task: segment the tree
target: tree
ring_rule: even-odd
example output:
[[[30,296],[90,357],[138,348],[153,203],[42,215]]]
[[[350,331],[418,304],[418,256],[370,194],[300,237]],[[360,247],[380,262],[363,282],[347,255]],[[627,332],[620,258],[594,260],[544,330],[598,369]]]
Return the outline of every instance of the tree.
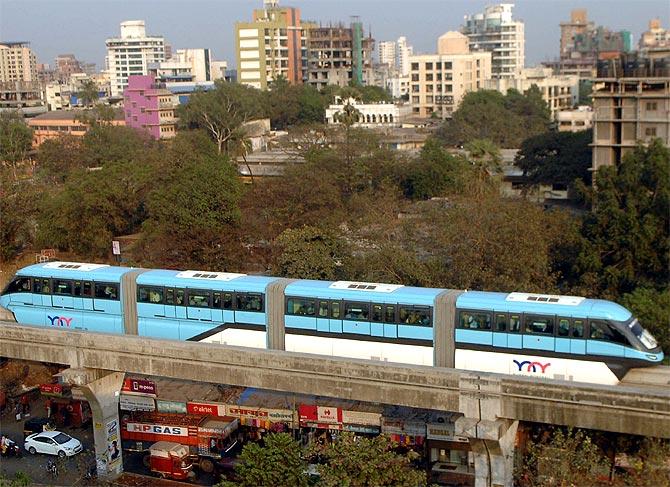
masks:
[[[248,487],[306,487],[308,483],[308,478],[306,474],[307,463],[302,457],[302,450],[299,442],[293,440],[289,434],[283,433],[277,433],[265,435],[263,447],[256,443],[247,443],[239,457],[242,462],[234,469],[239,480],[235,483],[224,481],[216,485],[220,487],[231,487],[235,486]]]
[[[0,114],[0,162],[5,167],[11,168],[16,179],[16,166],[25,160],[32,143],[32,130],[25,123],[22,116],[17,112],[2,111]]]
[[[45,140],[37,149],[36,160],[36,169],[35,174],[39,180],[48,184],[60,184],[64,183],[68,176],[73,170],[85,168],[87,163],[83,156],[84,154],[81,138],[69,135],[64,135],[57,138]]]
[[[391,440],[385,435],[369,438],[361,437],[356,439],[352,433],[344,432],[333,443],[323,446],[317,445],[313,452],[326,462],[317,467],[321,477],[318,485],[325,487],[337,487],[341,486],[356,487],[376,487],[405,485],[410,486],[426,486],[426,472],[414,468],[412,462],[420,456],[412,451],[404,455],[394,452]]]
[[[643,327],[649,330],[659,342],[666,356],[670,356],[670,288],[666,288],[661,291],[655,289],[640,287],[630,293],[624,294],[620,300],[621,304],[630,310],[638,319]]]
[[[329,280],[338,280],[341,276],[342,260],[346,258],[346,247],[342,239],[330,231],[310,226],[305,226],[298,229],[286,229],[277,239],[277,243],[280,253],[277,259],[274,270],[275,275],[279,275],[291,278]]]
[[[452,119],[446,121],[437,133],[438,138],[448,145],[455,146],[461,146],[475,139],[490,139],[496,146],[504,148],[512,148],[519,147],[525,138],[546,132],[550,125],[550,118],[546,103],[542,100],[538,90],[535,86],[522,95],[515,90],[509,90],[506,96],[496,91],[482,90],[467,93],[463,98],[458,109],[454,113]]]
[[[668,468],[668,459],[670,459],[670,441],[647,437],[643,439],[639,449],[636,450],[636,454],[628,456],[631,460],[627,476],[625,477],[626,485],[630,485],[654,487],[664,485],[670,485],[670,472]]]
[[[36,204],[38,200],[39,194],[30,182],[13,181],[4,170],[0,175],[0,262],[8,262],[18,255],[23,249],[29,247],[33,240],[33,229],[32,220],[36,211]]]
[[[86,80],[82,85],[78,94],[79,98],[86,107],[92,106],[97,103],[99,98],[98,93],[99,90],[96,84],[93,80]]]
[[[190,97],[188,103],[179,107],[178,112],[181,126],[185,128],[200,128],[206,130],[217,145],[219,154],[232,148],[232,139],[245,135],[239,130],[248,121],[264,116],[265,112],[260,91],[245,85],[217,80],[214,90],[206,91],[198,91]]]
[[[540,184],[562,184],[568,186],[573,186],[575,179],[579,179],[586,185],[591,185],[591,166],[592,150],[590,146],[592,139],[592,129],[574,133],[553,131],[531,137],[524,140],[516,157],[515,164],[522,169],[528,180],[529,185],[534,186]]]
[[[498,191],[499,186],[497,177],[502,174],[502,160],[500,151],[496,145],[491,141],[487,139],[475,139],[465,144],[464,148],[468,153],[470,161],[473,167],[473,194],[480,195],[491,190]]]
[[[578,271],[582,276],[582,281],[589,283],[597,295],[614,299],[639,287],[663,288],[670,280],[670,240],[667,235],[670,224],[670,150],[657,138],[647,147],[640,146],[625,156],[619,165],[599,168],[594,178],[597,189],[581,187],[582,192],[593,205],[593,209],[585,218],[582,229],[587,245],[583,246],[576,263]]]
[[[591,437],[585,432],[581,430],[555,428],[553,432],[545,431],[542,436],[535,441],[531,441],[524,456],[520,467],[516,473],[516,483],[524,487],[544,486],[557,487],[568,487],[586,485],[595,485],[603,478],[607,478],[609,470],[608,462],[600,449],[593,442]]]

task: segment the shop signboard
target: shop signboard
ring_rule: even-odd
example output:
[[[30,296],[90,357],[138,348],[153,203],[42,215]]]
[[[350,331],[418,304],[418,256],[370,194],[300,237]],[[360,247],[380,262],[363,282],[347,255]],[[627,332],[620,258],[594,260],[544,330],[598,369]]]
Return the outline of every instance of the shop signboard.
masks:
[[[60,384],[40,384],[40,393],[45,396],[59,397],[63,397],[65,395],[63,386]]]
[[[382,433],[425,437],[426,433],[426,425],[424,422],[412,421],[407,421],[397,418],[382,418]]]
[[[457,442],[467,443],[469,441],[467,437],[459,436],[455,435],[454,430],[453,424],[440,423],[436,424],[427,424],[427,439],[433,440]]]
[[[157,392],[156,388],[156,384],[152,381],[144,379],[126,378],[123,383],[122,392],[126,393],[135,394],[141,394],[145,395],[156,396]]]
[[[366,425],[350,424],[343,424],[343,430],[358,433],[375,434],[379,434],[380,430],[379,426]]]
[[[168,413],[187,414],[187,404],[183,402],[166,400],[156,399],[156,408],[158,412],[164,413]]]
[[[186,411],[190,414],[209,416],[222,417],[226,416],[226,407],[224,404],[208,403],[202,403],[190,402],[186,404]]]
[[[381,414],[377,413],[367,412],[352,411],[342,410],[342,421],[344,424],[355,425],[367,425],[376,426],[378,431],[380,424],[381,418]]]
[[[154,399],[150,397],[141,396],[125,394],[121,394],[119,399],[120,409],[128,411],[154,411],[156,408]]]
[[[138,423],[126,423],[126,431],[133,433],[140,433],[179,437],[184,437],[188,436],[188,426],[180,426],[156,424]]]
[[[317,419],[319,423],[342,423],[342,413],[340,409],[331,407],[323,406],[317,406]]]

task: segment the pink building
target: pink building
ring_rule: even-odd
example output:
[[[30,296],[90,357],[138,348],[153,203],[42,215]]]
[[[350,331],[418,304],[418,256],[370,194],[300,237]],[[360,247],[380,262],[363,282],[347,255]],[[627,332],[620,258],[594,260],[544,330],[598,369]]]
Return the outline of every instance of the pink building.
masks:
[[[126,125],[141,130],[145,130],[155,139],[173,138],[176,134],[176,125],[175,110],[177,105],[173,94],[162,85],[156,83],[152,76],[142,75],[130,75],[128,79],[128,85],[124,92],[124,109]]]

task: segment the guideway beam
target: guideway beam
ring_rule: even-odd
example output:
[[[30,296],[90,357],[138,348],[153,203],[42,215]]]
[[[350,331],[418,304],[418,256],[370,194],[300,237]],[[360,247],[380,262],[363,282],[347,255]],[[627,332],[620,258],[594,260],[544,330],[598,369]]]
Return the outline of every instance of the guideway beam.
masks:
[[[92,415],[97,476],[101,479],[113,479],[122,473],[123,467],[119,417],[118,413],[120,393],[125,375],[123,372],[114,372],[95,369],[76,369],[70,368],[60,373],[61,379],[66,383],[79,388],[83,393],[89,403],[92,411]]]

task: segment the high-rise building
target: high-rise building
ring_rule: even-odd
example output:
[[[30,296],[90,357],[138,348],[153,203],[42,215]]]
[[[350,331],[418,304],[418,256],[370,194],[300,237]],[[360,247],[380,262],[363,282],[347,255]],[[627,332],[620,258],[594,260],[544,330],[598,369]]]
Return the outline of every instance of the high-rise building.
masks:
[[[437,48],[437,54],[415,55],[409,57],[410,67],[410,100],[413,114],[424,117],[435,115],[441,118],[450,118],[467,92],[483,88],[485,80],[491,78],[492,69],[491,52],[470,52],[468,38],[459,32],[447,32],[438,39]]]
[[[377,51],[379,63],[387,65],[390,67],[395,68],[397,67],[397,45],[395,41],[382,41],[379,42]]]
[[[12,82],[16,81],[27,82],[37,82],[37,62],[36,57],[30,46],[30,42],[0,42],[0,82]]]
[[[524,23],[513,19],[512,12],[514,4],[510,3],[503,3],[497,5],[487,6],[484,12],[465,16],[465,24],[460,31],[468,37],[470,50],[474,52],[490,52],[492,61],[492,78],[513,78],[519,75],[524,67],[525,52]]]
[[[298,84],[303,82],[304,68],[303,61],[306,56],[306,43],[303,37],[300,19],[300,9],[291,7],[278,7],[278,0],[264,0],[264,8],[253,10],[253,20],[249,22],[237,22],[235,26],[237,69],[237,76],[238,82],[262,89],[266,89],[269,83],[281,76],[291,83]]]
[[[372,54],[374,46],[374,39],[364,36],[361,22],[354,22],[348,27],[341,25],[322,27],[310,27],[306,29],[307,57],[306,82],[320,90],[327,85],[347,86],[352,81],[359,84],[372,84],[373,72]]]
[[[648,30],[642,33],[639,43],[640,52],[647,58],[661,58],[670,57],[670,30],[662,28],[660,18],[650,20]]]
[[[576,9],[571,11],[571,16],[570,21],[560,23],[561,36],[560,39],[560,55],[561,59],[570,58],[572,52],[575,48],[575,41],[578,36],[583,36],[588,32],[594,30],[595,26],[593,22],[587,20],[587,9]]]
[[[157,63],[165,60],[165,42],[163,36],[146,36],[145,21],[141,20],[133,20],[120,23],[120,38],[107,38],[106,43],[107,50],[106,67],[110,77],[111,91],[112,96],[122,96],[124,91],[128,84],[128,77],[132,75],[148,75],[148,66],[152,63]]]
[[[594,171],[603,166],[618,165],[626,153],[633,150],[640,141],[644,143],[659,137],[666,146],[670,148],[670,64],[658,64],[652,59],[641,58],[636,59],[631,56],[623,56],[618,59],[600,62],[598,66],[598,77],[594,81],[592,95],[594,115],[593,120],[593,150],[592,167]]]
[[[398,70],[402,76],[408,76],[410,71],[409,58],[413,53],[413,47],[408,45],[406,37],[402,36],[397,39],[396,60],[396,66]]]
[[[79,73],[83,72],[81,64],[76,58],[73,54],[59,54],[55,59],[55,64],[57,75],[60,81],[65,81],[69,80],[70,76],[75,73]]]

